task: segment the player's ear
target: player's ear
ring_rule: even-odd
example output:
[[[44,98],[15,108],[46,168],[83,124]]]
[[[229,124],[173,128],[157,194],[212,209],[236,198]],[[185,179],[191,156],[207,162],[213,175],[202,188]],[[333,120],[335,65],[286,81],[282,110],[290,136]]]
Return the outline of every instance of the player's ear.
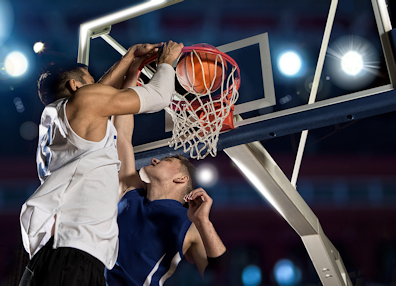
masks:
[[[82,84],[82,83],[74,79],[70,79],[68,82],[68,86],[72,92],[74,92],[83,85]]]
[[[190,177],[186,175],[182,175],[180,178],[180,176],[176,178],[173,179],[173,182],[176,183],[184,183],[188,182],[189,178]]]

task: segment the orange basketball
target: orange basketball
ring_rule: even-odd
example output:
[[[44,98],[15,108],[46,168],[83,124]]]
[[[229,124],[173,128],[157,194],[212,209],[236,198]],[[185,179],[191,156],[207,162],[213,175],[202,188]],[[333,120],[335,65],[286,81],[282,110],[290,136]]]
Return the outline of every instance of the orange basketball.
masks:
[[[182,56],[177,65],[176,71],[179,81],[183,88],[189,92],[204,94],[208,93],[208,91],[213,92],[220,88],[223,79],[222,74],[223,66],[219,57],[216,62],[216,54],[200,51],[196,51],[197,55],[193,52],[189,52]],[[197,44],[192,47],[207,47],[216,50],[216,48],[208,44]],[[199,60],[200,57],[202,64],[202,66]],[[226,63],[224,67],[226,70]]]

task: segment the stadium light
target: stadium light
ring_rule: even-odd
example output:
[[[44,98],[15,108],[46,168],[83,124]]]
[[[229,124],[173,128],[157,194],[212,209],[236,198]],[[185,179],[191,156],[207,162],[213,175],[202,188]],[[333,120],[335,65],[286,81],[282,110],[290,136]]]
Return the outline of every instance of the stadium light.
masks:
[[[44,43],[40,42],[36,42],[33,47],[33,49],[35,53],[39,53],[43,51],[44,49]]]
[[[5,63],[5,70],[10,76],[17,77],[21,76],[26,73],[27,70],[29,65],[27,59],[25,55],[19,52],[12,52],[6,56]]]
[[[288,51],[281,54],[278,61],[278,66],[282,74],[283,74],[287,76],[294,76],[298,74],[301,69],[302,65],[302,62],[301,58],[299,54],[293,51]]]
[[[353,91],[361,89],[369,85],[378,76],[380,67],[380,61],[378,52],[372,43],[366,39],[362,37],[354,35],[348,35],[335,40],[329,47],[327,52],[328,72],[331,77],[331,82],[337,86],[344,89]]]
[[[341,65],[342,69],[346,74],[351,75],[356,75],[360,73],[362,71],[363,67],[363,61],[362,56],[358,53],[354,51],[349,51],[342,57],[341,61]]]

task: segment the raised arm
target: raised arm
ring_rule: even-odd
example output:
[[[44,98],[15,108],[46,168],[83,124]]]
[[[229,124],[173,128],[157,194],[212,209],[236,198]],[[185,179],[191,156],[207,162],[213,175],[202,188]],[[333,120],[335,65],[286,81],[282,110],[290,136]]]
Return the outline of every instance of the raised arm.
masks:
[[[117,62],[102,76],[98,82],[105,85],[111,86],[118,89],[120,88],[123,82],[127,72],[132,62],[138,57],[146,55],[150,55],[157,52],[158,48],[161,44],[136,44],[138,45],[131,46],[128,50],[126,54]]]
[[[87,140],[94,141],[100,141],[104,135],[108,117],[115,115],[121,115],[152,112],[158,111],[169,105],[174,89],[174,71],[171,65],[177,58],[181,51],[183,44],[170,41],[164,46],[158,61],[157,71],[147,85],[130,88],[119,89],[103,84],[92,84],[81,86],[70,86],[74,93],[69,99],[66,109],[68,119],[72,128],[78,135]]]
[[[204,272],[208,264],[208,259],[220,257],[226,252],[226,248],[217,233],[209,218],[210,211],[213,201],[211,197],[201,188],[199,188],[194,190],[184,198],[189,202],[189,208],[187,214],[191,222],[193,223],[187,233],[186,238],[188,249],[185,254],[187,260],[195,263],[202,277],[204,276]]]
[[[117,147],[119,158],[121,162],[121,167],[119,173],[119,199],[129,190],[143,187],[143,184],[136,169],[135,164],[135,160],[133,147],[131,141],[134,125],[134,120],[133,115],[118,115],[114,117],[113,121],[118,133],[117,143]]]
[[[117,89],[110,86],[99,84],[94,84],[83,86],[78,90],[76,89],[75,95],[71,99],[77,108],[86,110],[84,114],[90,116],[97,116],[108,117],[112,115],[134,114],[138,113],[155,112],[161,110],[169,104],[174,88],[174,72],[172,64],[180,54],[183,44],[180,44],[170,41],[163,46],[162,52],[159,56],[158,61],[157,71],[148,84],[131,88]]]
[[[144,187],[136,168],[133,147],[131,144],[134,126],[134,117],[132,113],[127,115],[115,115],[112,119],[118,133],[117,147],[120,161],[122,162],[119,174],[119,199],[129,190]],[[151,55],[147,54],[136,58],[135,58],[130,65],[125,78],[121,86],[121,89],[127,89],[136,86],[139,68],[142,62]],[[169,59],[166,55],[168,51],[163,51],[159,56],[159,62],[166,64],[172,64],[172,58]],[[169,49],[169,46],[164,47]]]
[[[127,190],[139,188],[143,187],[143,184],[136,169],[133,147],[131,142],[134,128],[134,114],[129,114],[127,115],[117,115],[112,118],[113,123],[117,130],[118,136],[117,143],[117,147],[119,158],[122,164],[119,173],[119,200],[124,195]],[[126,74],[126,77],[121,87],[123,89],[136,86],[138,74],[138,69],[140,65],[146,57],[142,56],[135,59],[130,66]]]

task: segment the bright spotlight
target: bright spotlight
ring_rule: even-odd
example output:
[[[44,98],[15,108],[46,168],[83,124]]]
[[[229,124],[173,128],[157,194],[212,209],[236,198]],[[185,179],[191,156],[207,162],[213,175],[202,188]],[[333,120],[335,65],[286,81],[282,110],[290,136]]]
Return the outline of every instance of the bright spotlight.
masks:
[[[36,42],[33,47],[33,49],[35,53],[39,53],[43,51],[44,49],[44,43],[40,42]]]
[[[297,53],[292,51],[290,51],[283,53],[279,58],[278,62],[278,66],[280,70],[284,75],[289,76],[295,76],[301,70],[302,62],[301,58]]]
[[[201,164],[197,169],[197,180],[199,184],[205,187],[213,186],[216,182],[218,177],[218,173],[216,169],[213,165],[209,164]]]
[[[242,275],[242,281],[245,286],[256,286],[260,284],[262,279],[261,272],[260,268],[254,265],[249,265],[243,270]]]
[[[356,52],[352,51],[349,51],[342,57],[341,62],[341,66],[343,71],[349,75],[356,75],[360,73],[363,68],[363,61],[361,55]]]
[[[342,37],[334,41],[328,48],[326,61],[327,63],[327,73],[329,74],[327,80],[331,78],[331,82],[341,88],[348,90],[352,90],[356,91],[367,86],[379,75],[380,63],[380,59],[375,47],[367,40],[359,36],[353,35]]]
[[[27,71],[28,67],[28,61],[26,57],[22,53],[18,52],[12,52],[6,57],[5,62],[5,69],[8,74],[14,77],[18,77],[22,75]]]

